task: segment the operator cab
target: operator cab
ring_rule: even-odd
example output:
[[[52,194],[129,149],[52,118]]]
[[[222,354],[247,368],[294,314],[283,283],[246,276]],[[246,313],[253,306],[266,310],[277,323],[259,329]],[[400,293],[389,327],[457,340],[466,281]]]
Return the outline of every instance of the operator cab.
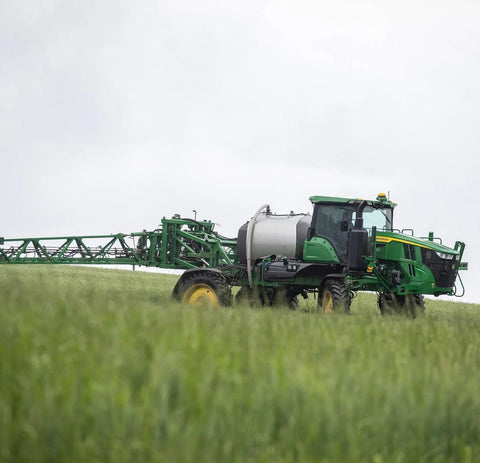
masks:
[[[353,231],[364,230],[368,231],[368,239],[372,238],[372,231],[374,227],[379,231],[393,231],[393,212],[394,204],[388,201],[384,195],[379,195],[376,201],[365,201],[358,199],[337,198],[329,197],[314,197],[310,198],[314,206],[311,229],[308,238],[317,237],[328,240],[335,250],[341,263],[347,263],[349,256],[349,242]]]

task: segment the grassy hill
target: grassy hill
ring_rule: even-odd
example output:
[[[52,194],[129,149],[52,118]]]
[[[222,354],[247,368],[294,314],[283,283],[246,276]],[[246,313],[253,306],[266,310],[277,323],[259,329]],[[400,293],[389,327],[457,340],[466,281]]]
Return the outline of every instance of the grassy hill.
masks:
[[[177,276],[79,267],[43,266],[1,266],[0,271],[0,462],[229,462],[480,462],[480,305],[427,300],[426,316],[416,320],[395,316],[379,316],[375,296],[362,294],[352,303],[352,316],[316,314],[314,300],[298,310],[238,307],[227,309],[194,309],[171,302],[170,295]]]

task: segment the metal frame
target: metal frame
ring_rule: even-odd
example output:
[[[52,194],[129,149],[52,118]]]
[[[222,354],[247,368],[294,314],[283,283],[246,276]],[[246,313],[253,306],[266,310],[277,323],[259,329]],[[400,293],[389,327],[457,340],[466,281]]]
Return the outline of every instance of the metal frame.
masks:
[[[177,269],[183,269],[232,265],[236,258],[236,240],[223,237],[214,231],[215,224],[209,221],[200,221],[184,218],[177,215],[170,219],[163,218],[160,228],[151,232],[145,231],[127,234],[31,238],[0,239],[0,264],[66,264],[131,265]],[[93,245],[87,241],[93,241]]]

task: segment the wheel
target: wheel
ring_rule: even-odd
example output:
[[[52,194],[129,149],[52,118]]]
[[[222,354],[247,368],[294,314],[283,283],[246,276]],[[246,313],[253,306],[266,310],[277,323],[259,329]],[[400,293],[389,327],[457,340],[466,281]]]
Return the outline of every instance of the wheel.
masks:
[[[251,306],[286,306],[291,309],[297,309],[299,302],[297,296],[293,294],[285,288],[276,288],[278,289],[270,288],[266,289],[257,287],[251,288],[247,286],[242,286],[236,295],[235,300],[236,304],[245,304]]]
[[[392,293],[379,293],[377,303],[382,315],[395,314],[407,315],[415,318],[424,314],[425,312],[425,303],[423,295],[419,294],[400,295],[396,295]]]
[[[270,298],[270,305],[275,306],[287,307],[292,310],[297,309],[299,305],[299,301],[296,293],[286,288],[277,288],[272,291]]]
[[[258,288],[251,288],[248,286],[242,286],[235,296],[235,302],[238,306],[238,304],[252,306],[263,306],[265,302],[264,295],[260,292]]]
[[[400,306],[397,301],[397,297],[393,294],[389,293],[379,293],[378,295],[377,304],[382,315],[386,315],[391,314],[398,312]]]
[[[203,271],[185,272],[175,287],[173,293],[173,298],[184,304],[197,307],[204,306],[214,307],[227,306],[231,306],[231,291],[222,274],[215,271]]]
[[[405,297],[404,305],[406,312],[414,318],[415,318],[425,315],[425,301],[423,295],[419,294],[410,294]]]
[[[338,279],[328,279],[323,286],[318,301],[319,307],[323,313],[343,312],[348,313],[350,312],[351,299],[346,285],[344,280]]]
[[[287,305],[289,309],[293,310],[297,310],[299,307],[300,303],[297,295],[292,297],[289,297],[287,300]]]

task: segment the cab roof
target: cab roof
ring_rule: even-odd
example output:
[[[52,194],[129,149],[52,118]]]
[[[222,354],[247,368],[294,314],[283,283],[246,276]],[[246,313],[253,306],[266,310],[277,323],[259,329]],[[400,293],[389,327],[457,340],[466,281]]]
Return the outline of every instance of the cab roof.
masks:
[[[330,196],[311,196],[309,199],[313,204],[322,203],[352,204],[360,204],[365,199],[357,198],[329,197]],[[366,200],[368,204],[377,206],[381,206],[394,208],[397,204],[387,200],[386,195],[380,193],[375,200]]]

